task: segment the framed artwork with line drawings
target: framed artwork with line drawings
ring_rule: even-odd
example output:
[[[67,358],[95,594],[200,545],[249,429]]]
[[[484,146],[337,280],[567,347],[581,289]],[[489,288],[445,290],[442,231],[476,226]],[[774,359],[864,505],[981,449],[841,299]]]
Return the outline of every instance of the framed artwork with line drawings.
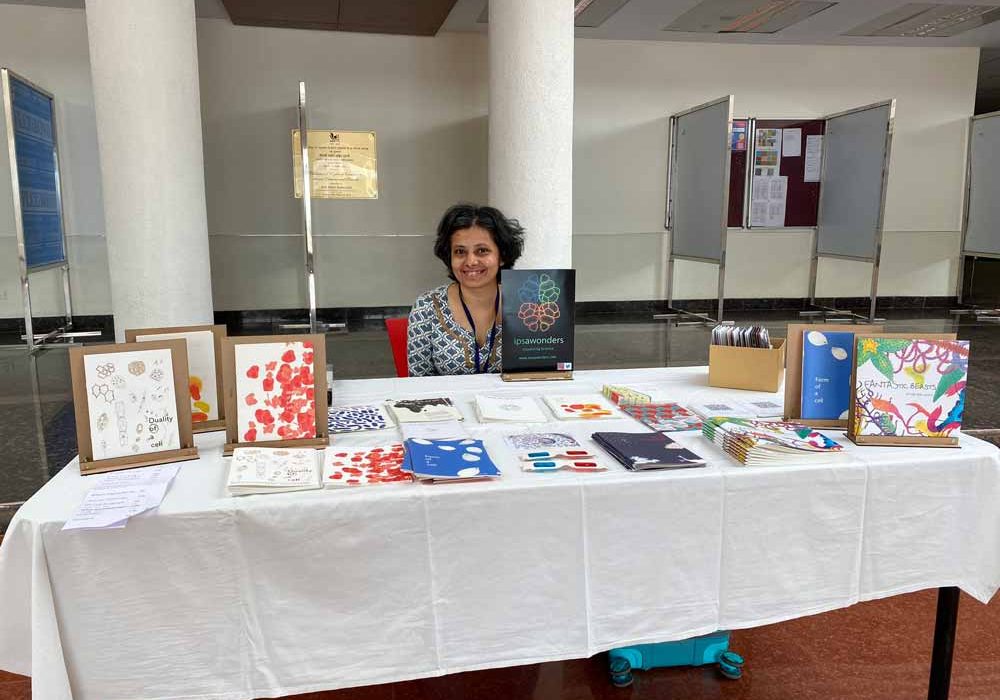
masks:
[[[172,340],[78,347],[69,350],[81,475],[194,459],[199,456],[193,441],[188,395],[188,366],[185,340]]]
[[[201,325],[195,326],[136,329],[125,329],[125,342],[146,342],[160,340],[181,339],[186,341],[189,374],[188,389],[192,418],[192,432],[197,433],[224,430],[226,425],[224,408],[222,399],[223,393],[221,367],[221,341],[227,334],[225,325]]]
[[[267,446],[324,448],[329,444],[325,347],[325,337],[320,334],[227,337],[223,341],[222,363],[225,409],[227,418],[225,455],[229,455],[235,447]]]

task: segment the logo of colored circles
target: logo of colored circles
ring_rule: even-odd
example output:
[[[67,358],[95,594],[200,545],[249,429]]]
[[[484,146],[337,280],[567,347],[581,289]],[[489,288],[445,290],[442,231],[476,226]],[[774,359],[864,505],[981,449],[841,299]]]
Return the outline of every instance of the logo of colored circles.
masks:
[[[518,317],[529,330],[535,332],[543,332],[552,327],[560,316],[560,310],[558,302],[561,291],[552,278],[546,273],[532,274],[521,286],[518,292],[518,298],[521,303],[518,312]]]

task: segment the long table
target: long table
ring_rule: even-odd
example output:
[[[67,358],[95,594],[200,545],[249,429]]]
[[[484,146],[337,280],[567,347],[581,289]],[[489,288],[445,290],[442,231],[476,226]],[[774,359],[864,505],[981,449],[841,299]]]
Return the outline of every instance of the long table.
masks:
[[[675,438],[709,460],[706,468],[638,473],[618,468],[595,474],[521,472],[501,438],[510,432],[555,431],[571,433],[587,445],[594,430],[645,431],[632,419],[512,426],[477,423],[471,401],[482,391],[531,395],[599,392],[605,382],[652,389],[681,402],[750,394],[709,388],[704,367],[580,372],[572,382],[504,384],[495,376],[338,381],[332,386],[336,405],[447,394],[463,409],[470,434],[482,438],[504,475],[499,481],[432,485],[409,484],[228,498],[222,433],[198,435],[200,460],[184,463],[159,511],[135,517],[124,530],[62,532],[61,528],[93,483],[72,462],[27,502],[13,520],[0,549],[0,668],[31,676],[35,700],[174,698],[244,700],[433,676],[461,671],[586,657],[622,645],[680,639],[720,629],[749,628],[925,588],[958,587],[985,604],[1000,586],[1000,453],[994,446],[963,435],[960,449],[857,447],[833,431],[848,453],[842,464],[745,468],[696,433],[674,433]],[[334,437],[337,446],[386,444],[400,439],[396,429]]]

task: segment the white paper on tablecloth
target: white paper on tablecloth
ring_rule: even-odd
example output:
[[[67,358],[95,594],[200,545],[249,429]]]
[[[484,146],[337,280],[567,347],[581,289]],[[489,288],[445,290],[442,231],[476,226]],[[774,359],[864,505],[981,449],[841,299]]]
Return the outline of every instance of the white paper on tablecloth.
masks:
[[[179,468],[179,463],[141,468],[137,468],[106,474],[99,477],[71,518],[63,526],[62,530],[85,529],[122,529],[131,517],[159,506]]]

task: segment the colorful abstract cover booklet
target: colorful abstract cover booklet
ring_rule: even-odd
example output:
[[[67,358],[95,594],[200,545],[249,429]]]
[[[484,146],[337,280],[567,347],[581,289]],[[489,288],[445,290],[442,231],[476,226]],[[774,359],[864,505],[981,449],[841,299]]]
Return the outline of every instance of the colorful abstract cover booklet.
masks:
[[[795,423],[727,417],[709,417],[704,420],[703,434],[736,460],[747,466],[792,464],[804,461],[813,464],[843,460],[843,447],[823,434],[807,426]]]
[[[574,349],[575,269],[539,269],[533,270],[509,269],[502,272],[503,283],[502,310],[503,324],[502,347],[504,373],[556,371],[573,371]]]
[[[660,432],[673,432],[678,431],[701,430],[702,426],[702,419],[696,414],[677,403],[668,402],[664,403],[629,404],[621,406],[621,410],[653,430]]]
[[[386,429],[393,426],[392,420],[384,408],[376,404],[364,405],[342,406],[331,406],[328,410],[328,426],[330,434],[380,430]]]
[[[544,400],[557,419],[564,420],[606,419],[622,418],[617,408],[601,395],[593,394],[583,394],[581,395],[563,395],[545,396]]]
[[[704,466],[705,460],[690,450],[682,446],[661,433],[598,432],[592,435],[593,439],[629,470],[636,471],[659,469],[671,469]]]
[[[227,490],[232,496],[256,494],[288,492],[321,488],[320,473],[323,452],[316,449],[292,448],[238,447],[233,450],[227,481]]]
[[[460,421],[464,419],[463,415],[452,403],[451,399],[444,397],[396,400],[391,400],[386,403],[386,407],[398,423],[428,422],[443,421]]]
[[[406,454],[404,468],[420,481],[450,481],[470,479],[497,478],[502,474],[489,457],[481,440],[473,439],[452,440],[448,439],[429,440],[421,438],[407,439],[405,443]]]
[[[847,420],[850,406],[852,362],[854,338],[854,332],[808,331],[804,333],[802,361],[802,389],[800,415],[802,419],[827,420]]]
[[[476,411],[480,422],[506,422],[529,423],[543,423],[549,420],[533,398],[524,396],[478,395],[475,398]]]
[[[323,486],[330,488],[358,486],[392,483],[411,483],[413,479],[412,475],[403,469],[405,452],[403,443],[394,443],[382,446],[357,448],[342,448],[330,447],[325,450],[323,477]]]
[[[856,435],[895,437],[925,437],[940,438],[955,437],[961,429],[968,369],[969,341],[861,337],[856,340],[856,378],[854,384],[854,410],[851,434]]]

